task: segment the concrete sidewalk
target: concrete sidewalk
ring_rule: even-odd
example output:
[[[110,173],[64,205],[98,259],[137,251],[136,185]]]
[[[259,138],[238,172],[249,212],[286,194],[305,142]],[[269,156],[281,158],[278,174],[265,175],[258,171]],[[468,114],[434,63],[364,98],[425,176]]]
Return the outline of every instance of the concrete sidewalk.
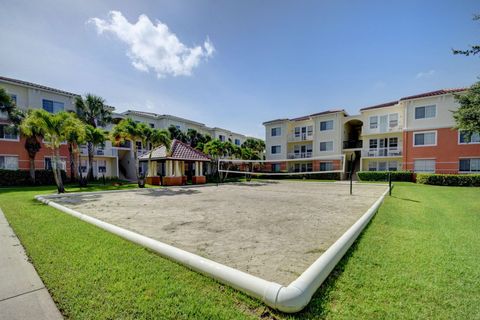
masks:
[[[62,315],[58,310],[51,297],[33,266],[28,260],[24,250],[18,239],[8,223],[3,213],[0,208],[0,319],[62,319]]]

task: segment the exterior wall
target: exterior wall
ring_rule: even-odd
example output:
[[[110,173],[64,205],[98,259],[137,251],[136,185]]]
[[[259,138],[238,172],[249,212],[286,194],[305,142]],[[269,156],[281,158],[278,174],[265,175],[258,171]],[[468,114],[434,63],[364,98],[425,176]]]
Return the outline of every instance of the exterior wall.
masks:
[[[404,134],[404,150],[407,150],[403,157],[405,169],[410,170],[414,170],[414,161],[424,159],[432,159],[436,161],[435,171],[438,173],[458,173],[459,163],[460,158],[480,158],[480,143],[460,144],[458,131],[451,128],[440,128],[432,130],[428,129],[428,131],[437,131],[437,141],[436,146],[414,146],[414,133],[423,131],[425,130],[405,131]]]
[[[287,135],[288,137],[287,122],[285,121],[283,122],[278,122],[267,124],[265,125],[266,131],[266,159],[268,160],[287,159]],[[278,154],[271,154],[271,146],[281,145],[281,152]],[[277,127],[281,128],[281,134],[278,136],[271,136],[271,129]]]
[[[342,153],[343,143],[343,127],[344,113],[336,113],[317,117],[314,118],[314,142],[313,157],[322,156],[337,155]],[[333,130],[324,131],[320,131],[320,123],[323,121],[328,121],[333,119]],[[320,142],[325,142],[328,141],[333,141],[333,151],[320,151]]]
[[[410,100],[402,102],[405,107],[406,118],[407,120],[405,128],[407,130],[416,130],[423,129],[421,130],[441,128],[452,128],[455,124],[451,111],[458,109],[458,104],[456,103],[452,94],[443,95],[425,98]],[[436,115],[434,118],[426,119],[415,119],[415,108],[419,106],[436,105]]]
[[[402,132],[405,125],[405,116],[402,104],[398,104],[393,106],[383,108],[367,110],[362,111],[363,126],[362,129],[362,136],[394,133]],[[370,117],[374,116],[378,116],[378,120],[381,116],[391,115],[389,114],[398,114],[398,125],[392,128],[387,124],[387,131],[382,131],[379,122],[377,129],[370,129]]]

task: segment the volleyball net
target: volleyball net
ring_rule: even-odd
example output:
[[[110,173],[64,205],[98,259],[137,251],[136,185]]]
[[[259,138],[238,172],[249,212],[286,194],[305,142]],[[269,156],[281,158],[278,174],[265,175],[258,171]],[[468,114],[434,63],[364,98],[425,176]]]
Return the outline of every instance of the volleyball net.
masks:
[[[268,160],[252,160],[230,159],[220,159],[218,162],[218,172],[226,174],[237,174],[249,176],[266,176],[270,177],[281,176],[301,176],[319,174],[327,174],[344,173],[346,169],[345,155],[338,155],[322,156],[318,157]]]

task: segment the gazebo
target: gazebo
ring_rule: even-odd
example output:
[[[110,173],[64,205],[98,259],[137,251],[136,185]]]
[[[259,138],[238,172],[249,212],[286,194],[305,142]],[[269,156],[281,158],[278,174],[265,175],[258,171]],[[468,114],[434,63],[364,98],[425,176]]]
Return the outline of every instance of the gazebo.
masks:
[[[210,162],[211,160],[208,156],[201,152],[178,140],[173,139],[169,152],[165,146],[158,147],[146,153],[139,157],[140,165],[147,164],[147,177],[145,183],[155,185],[185,185],[190,177],[193,184],[202,184],[206,183],[206,178],[203,174],[205,162]],[[151,162],[149,167],[147,163],[150,158]]]

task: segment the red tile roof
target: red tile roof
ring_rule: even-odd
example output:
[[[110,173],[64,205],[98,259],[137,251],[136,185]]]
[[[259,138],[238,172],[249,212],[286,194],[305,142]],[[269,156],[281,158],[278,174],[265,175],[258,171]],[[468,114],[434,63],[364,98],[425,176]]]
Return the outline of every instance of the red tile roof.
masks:
[[[288,121],[286,120],[293,121],[298,121],[307,120],[311,117],[329,114],[333,113],[344,112],[345,114],[345,110],[343,109],[338,109],[336,110],[329,110],[316,113],[299,117],[290,119],[286,118],[282,119],[277,119],[264,122],[262,123],[265,124],[272,123],[280,121]]]
[[[152,154],[151,160],[171,159],[174,160],[199,161],[209,161],[211,160],[208,156],[201,152],[178,140],[174,139],[170,148],[170,152],[168,153],[164,145],[156,148],[149,152],[139,157],[139,160],[143,161],[148,160],[150,152]]]
[[[391,101],[393,102],[389,102],[381,104],[368,107],[361,108],[360,111],[372,109],[382,108],[385,107],[392,106],[398,103],[398,101]]]
[[[410,96],[404,97],[400,99],[400,101],[405,100],[415,99],[420,98],[433,96],[445,94],[449,93],[453,93],[458,92],[465,91],[468,89],[466,88],[455,88],[451,89],[444,89],[428,92]]]

